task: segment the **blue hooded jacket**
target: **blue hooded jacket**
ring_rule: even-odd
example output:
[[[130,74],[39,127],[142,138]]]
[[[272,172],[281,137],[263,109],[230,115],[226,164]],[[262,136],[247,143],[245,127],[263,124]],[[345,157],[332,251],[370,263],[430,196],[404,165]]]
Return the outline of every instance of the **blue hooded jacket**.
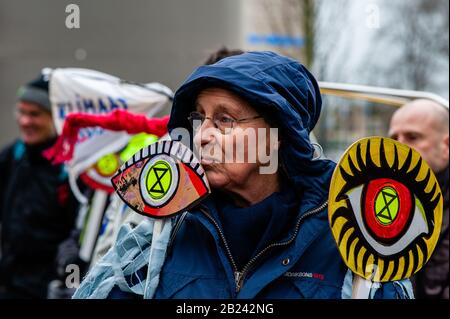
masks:
[[[190,128],[187,117],[194,108],[196,97],[201,89],[216,86],[223,87],[237,94],[262,114],[274,120],[280,130],[281,142],[279,153],[280,161],[301,197],[296,221],[282,239],[271,245],[251,262],[248,268],[236,269],[230,261],[230,253],[219,225],[214,220],[214,207],[206,201],[187,216],[176,236],[161,272],[160,285],[154,297],[167,298],[341,298],[347,268],[341,258],[328,226],[327,211],[328,189],[335,164],[328,160],[313,160],[313,149],[309,137],[320,115],[322,102],[317,82],[307,69],[295,60],[270,52],[251,52],[224,59],[215,64],[198,68],[176,92],[168,131],[178,127]],[[379,297],[395,297],[395,286],[385,287],[377,293]],[[399,292],[398,297],[405,296]]]
[[[279,152],[280,162],[299,195],[299,207],[296,219],[284,236],[264,249],[242,269],[237,269],[220,225],[217,221],[212,196],[184,215],[174,228],[167,252],[159,274],[153,298],[290,298],[336,298],[349,297],[351,293],[351,274],[342,260],[332,236],[327,217],[327,202],[330,180],[335,164],[328,160],[314,160],[309,135],[318,120],[321,109],[321,98],[317,82],[304,66],[289,58],[270,52],[250,52],[224,59],[213,65],[199,67],[186,81],[175,94],[168,131],[181,127],[191,130],[187,117],[194,108],[196,97],[201,90],[210,87],[221,87],[232,91],[250,103],[259,113],[274,120],[280,130],[281,142]],[[403,298],[412,297],[404,289],[409,284],[389,283],[372,292],[373,298]],[[110,298],[125,297],[117,287],[109,294]],[[146,271],[145,267],[139,272],[144,276]]]

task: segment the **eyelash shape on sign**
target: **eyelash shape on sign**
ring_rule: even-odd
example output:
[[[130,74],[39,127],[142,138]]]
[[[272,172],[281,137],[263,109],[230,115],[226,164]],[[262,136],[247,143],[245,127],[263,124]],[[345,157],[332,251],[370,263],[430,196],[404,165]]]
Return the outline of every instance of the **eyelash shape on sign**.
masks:
[[[439,236],[442,221],[443,199],[437,180],[429,167],[416,151],[392,139],[377,137],[370,137],[356,142],[344,153],[333,174],[329,196],[329,221],[333,235],[341,255],[348,267],[355,273],[366,279],[377,282],[393,281],[408,278],[418,271],[427,262],[435,247]]]
[[[211,191],[204,170],[189,148],[177,141],[160,141],[138,151],[125,163],[121,167],[112,179],[113,186],[120,198],[138,213],[147,216],[158,218],[170,217],[174,215],[185,211],[205,198]]]

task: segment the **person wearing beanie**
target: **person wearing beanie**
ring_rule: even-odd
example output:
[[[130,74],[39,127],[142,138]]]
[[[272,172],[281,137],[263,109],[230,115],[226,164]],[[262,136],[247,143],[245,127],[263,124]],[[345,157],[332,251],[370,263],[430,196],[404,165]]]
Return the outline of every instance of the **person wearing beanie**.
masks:
[[[56,136],[56,131],[53,122],[51,111],[51,106],[49,98],[49,85],[48,76],[41,73],[38,77],[19,89],[18,94],[18,102],[16,107],[17,119],[23,141],[26,145],[36,145],[47,142]]]
[[[47,298],[47,285],[56,275],[54,262],[58,246],[69,234],[75,223],[77,204],[70,190],[64,165],[54,165],[42,155],[42,151],[53,145],[56,140],[56,132],[52,117],[49,95],[49,85],[48,76],[42,73],[38,77],[20,88],[16,108],[16,118],[20,131],[20,138],[15,141],[0,152],[0,220],[1,227],[0,280],[0,298]]]

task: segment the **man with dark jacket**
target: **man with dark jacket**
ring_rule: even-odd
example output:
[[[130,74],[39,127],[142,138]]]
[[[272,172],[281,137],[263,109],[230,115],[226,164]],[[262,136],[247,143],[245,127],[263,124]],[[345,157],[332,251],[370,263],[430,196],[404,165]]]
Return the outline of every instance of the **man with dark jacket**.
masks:
[[[0,269],[0,298],[46,298],[48,284],[55,276],[55,257],[58,245],[67,237],[74,225],[76,214],[76,203],[70,191],[65,170],[62,165],[54,166],[41,155],[42,151],[52,145],[56,140],[56,132],[53,122],[48,92],[48,77],[42,73],[38,78],[30,82],[19,90],[16,111],[16,117],[22,137],[0,152],[0,212],[1,234]]]
[[[442,106],[432,101],[420,99],[407,104],[395,112],[391,120],[389,133],[390,137],[408,145],[418,151],[434,172],[440,185],[444,199],[444,210],[442,226],[440,237],[434,252],[426,265],[413,279],[416,298],[449,298],[449,111]]]

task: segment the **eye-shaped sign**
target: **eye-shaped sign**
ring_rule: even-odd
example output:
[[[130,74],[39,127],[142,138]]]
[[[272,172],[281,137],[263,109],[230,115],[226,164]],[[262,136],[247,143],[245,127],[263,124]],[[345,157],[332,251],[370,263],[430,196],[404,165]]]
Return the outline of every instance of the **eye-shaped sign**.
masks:
[[[173,141],[160,141],[142,149],[123,165],[112,179],[113,186],[120,197],[134,210],[143,215],[159,218],[168,217],[185,211],[206,197],[211,191],[204,170],[190,149],[179,142]]]
[[[142,148],[156,142],[159,139],[155,135],[143,133],[139,133],[131,137],[126,147],[119,151],[120,152],[106,154],[100,158],[84,172],[80,176],[80,178],[85,184],[94,189],[100,189],[113,194],[114,189],[111,183],[111,179],[118,170],[122,164],[129,160],[134,154]]]
[[[329,196],[329,221],[333,235],[342,257],[347,265],[353,272],[366,279],[376,282],[394,281],[408,278],[418,271],[429,259],[437,243],[442,223],[443,200],[440,188],[433,172],[417,152],[405,145],[390,139],[377,137],[363,139],[353,144],[342,157],[335,170],[332,178]]]

